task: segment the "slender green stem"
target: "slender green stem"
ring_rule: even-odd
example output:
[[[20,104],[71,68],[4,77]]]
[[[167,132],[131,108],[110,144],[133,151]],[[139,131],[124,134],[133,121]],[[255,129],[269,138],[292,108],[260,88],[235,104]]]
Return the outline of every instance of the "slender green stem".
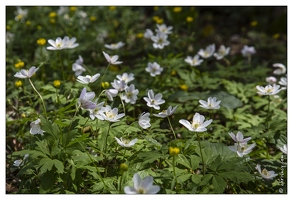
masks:
[[[123,170],[120,178],[119,189],[119,191],[122,195],[122,181],[124,173],[124,172]]]
[[[199,144],[200,152],[202,160],[203,170],[203,175],[205,175],[205,166],[203,157],[201,144],[199,135],[200,134],[196,133],[198,142]]]
[[[176,162],[175,164],[175,156],[173,156],[173,163],[172,161],[173,168],[173,172],[175,180],[176,190],[178,190],[178,186],[177,183],[178,185],[177,180],[175,167]]]
[[[175,132],[170,121],[169,116],[167,118],[171,129],[174,135],[175,141],[177,139],[176,136]]]
[[[47,114],[46,107],[44,101],[42,97],[35,87],[34,86],[34,85],[30,79],[28,79],[35,92],[37,93],[41,100],[42,101],[43,109],[45,116],[47,119]]]
[[[61,67],[62,73],[63,81],[66,81],[65,77],[64,68],[61,56],[61,52],[59,52],[59,55]]]
[[[104,73],[100,80],[100,92],[101,90],[102,82],[103,82],[105,74],[106,74],[110,65],[111,64],[108,64]]]
[[[105,146],[105,151],[107,154],[107,140],[109,133],[111,124],[109,121],[109,125],[106,136],[105,141],[104,147],[102,148],[102,152],[103,154],[103,150]]]
[[[228,66],[230,66],[230,61],[226,58],[224,57],[223,59],[224,61],[227,65]]]
[[[125,106],[121,96],[121,93],[119,96],[122,104],[124,113],[126,114]]]
[[[268,106],[267,115],[266,124],[266,128],[268,131],[268,127],[269,115],[270,109],[270,105],[271,99],[270,101],[270,97],[268,94]]]

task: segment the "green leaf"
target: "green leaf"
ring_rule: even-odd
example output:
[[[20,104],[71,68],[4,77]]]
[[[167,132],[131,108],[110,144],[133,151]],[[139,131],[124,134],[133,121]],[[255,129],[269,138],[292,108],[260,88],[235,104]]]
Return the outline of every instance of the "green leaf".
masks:
[[[200,186],[204,186],[208,184],[212,178],[214,176],[211,174],[207,174],[203,176],[201,181],[199,185]]]
[[[191,178],[192,182],[193,182],[197,184],[199,184],[201,181],[202,176],[197,174],[192,174],[192,180]]]
[[[37,141],[35,142],[37,145],[36,149],[39,150],[44,154],[48,156],[49,156],[51,155],[48,147],[48,143],[47,140],[43,140],[41,141]]]
[[[55,182],[55,173],[52,171],[47,171],[47,172],[43,174],[41,178],[40,189],[39,188],[41,194],[42,193],[48,193],[49,190],[54,186]]]
[[[41,167],[40,170],[41,173],[45,173],[47,171],[51,171],[54,163],[52,159],[48,158],[44,158],[42,159],[41,159],[39,164],[40,164]]]
[[[209,168],[213,171],[216,172],[218,167],[221,163],[222,160],[220,155],[219,155],[209,164]]]
[[[226,181],[221,177],[217,175],[214,175],[213,177],[212,184],[214,187],[214,189],[213,189],[215,193],[220,194],[222,194],[225,189],[226,185]]]
[[[64,171],[64,166],[62,162],[56,159],[53,160],[54,165],[57,169],[58,172],[62,174]]]
[[[183,165],[189,169],[193,169],[192,168],[187,158],[182,154],[178,154],[178,159],[177,157],[176,162]]]
[[[42,130],[43,130],[51,136],[52,136],[54,140],[58,139],[59,137],[60,131],[58,127],[55,123],[52,123],[47,120],[42,116],[40,116],[41,122],[41,126]]]
[[[191,169],[194,170],[195,170],[199,167],[200,157],[193,155],[190,156]]]
[[[192,177],[192,174],[183,174],[185,175],[180,175],[177,179],[180,184],[181,184],[190,178],[191,175]]]

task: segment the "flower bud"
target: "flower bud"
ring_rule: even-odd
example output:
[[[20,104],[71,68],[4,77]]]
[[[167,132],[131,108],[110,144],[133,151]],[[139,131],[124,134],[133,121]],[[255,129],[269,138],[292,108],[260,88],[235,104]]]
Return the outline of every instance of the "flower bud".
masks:
[[[16,81],[15,80],[15,85],[17,88],[22,87],[22,81],[20,80]]]
[[[180,150],[178,147],[169,147],[169,154],[172,156],[177,156],[179,154]]]
[[[124,172],[125,171],[129,170],[128,169],[128,165],[125,163],[121,163],[119,169]]]
[[[60,80],[54,80],[53,85],[55,86],[53,87],[59,88],[61,84]]]

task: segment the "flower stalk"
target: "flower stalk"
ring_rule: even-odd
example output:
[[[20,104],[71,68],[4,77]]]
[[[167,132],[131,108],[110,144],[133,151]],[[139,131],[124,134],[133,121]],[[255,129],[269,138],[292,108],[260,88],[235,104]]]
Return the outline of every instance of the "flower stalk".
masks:
[[[28,79],[31,85],[34,90],[38,95],[40,98],[42,102],[43,108],[44,113],[47,119],[47,117],[46,107],[44,101],[42,97],[35,87],[31,80],[29,79],[31,78]]]

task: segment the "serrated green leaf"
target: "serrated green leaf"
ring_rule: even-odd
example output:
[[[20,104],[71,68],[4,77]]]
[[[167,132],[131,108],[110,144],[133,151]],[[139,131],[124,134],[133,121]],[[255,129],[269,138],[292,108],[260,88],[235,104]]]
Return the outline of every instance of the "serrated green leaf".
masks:
[[[212,178],[214,176],[211,174],[207,174],[203,176],[199,185],[200,186],[204,186],[208,184]]]
[[[178,159],[177,157],[176,162],[183,165],[189,169],[192,169],[190,164],[187,158],[182,154],[178,154]]]
[[[217,175],[214,175],[213,177],[212,184],[214,187],[213,191],[215,192],[213,193],[222,194],[225,189],[226,185],[226,181],[221,177]]]
[[[40,164],[41,167],[40,170],[41,173],[45,173],[47,171],[51,171],[54,163],[52,159],[48,158],[44,158],[42,159],[41,159],[39,164]]]
[[[62,162],[56,159],[53,160],[54,165],[57,169],[58,172],[62,174],[64,171],[64,166]]]
[[[201,176],[197,174],[192,174],[192,180],[191,178],[192,182],[193,182],[197,184],[199,184],[201,181],[202,176]]]
[[[38,147],[35,148],[38,150],[39,150],[44,154],[48,156],[49,156],[51,155],[48,147],[48,144],[47,140],[43,140],[42,141],[38,141],[34,142],[36,143]]]
[[[181,175],[177,177],[178,182],[181,184],[183,183],[190,178],[192,174],[183,174],[185,175]]]
[[[194,170],[195,170],[199,167],[200,157],[193,155],[190,156],[191,169]]]

